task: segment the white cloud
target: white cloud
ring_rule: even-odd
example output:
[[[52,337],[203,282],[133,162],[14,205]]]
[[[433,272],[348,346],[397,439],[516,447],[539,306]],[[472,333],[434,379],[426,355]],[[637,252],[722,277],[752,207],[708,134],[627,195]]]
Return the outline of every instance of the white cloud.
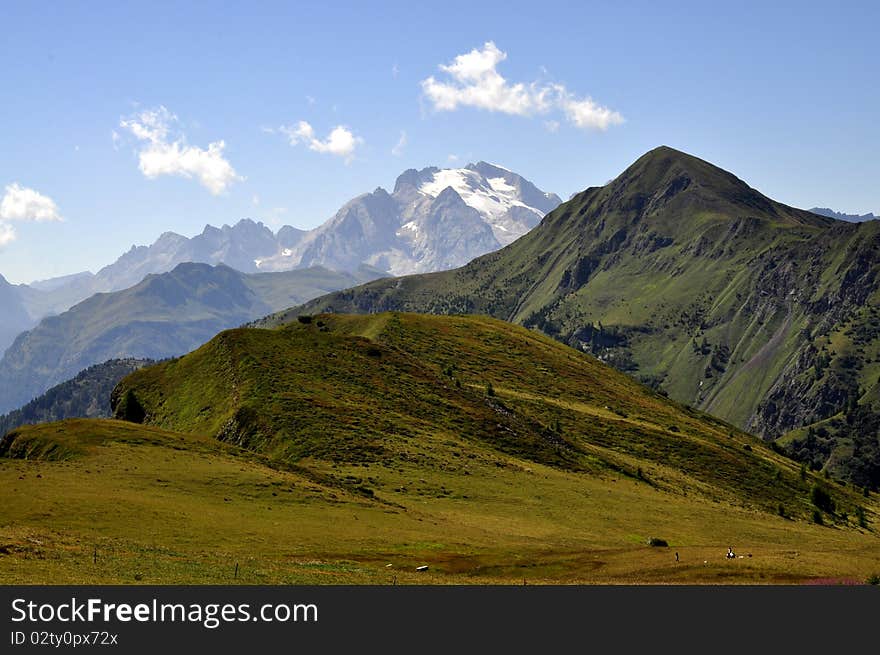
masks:
[[[452,162],[456,162],[459,160],[459,156],[455,154],[451,154],[447,155],[447,161]]]
[[[496,47],[494,43],[488,41],[482,50],[473,50],[469,53],[457,56],[451,65],[440,65],[440,69],[451,77],[451,82],[440,82],[432,76],[422,81],[422,87],[425,94],[433,104],[435,109],[441,111],[454,111],[460,106],[470,106],[488,110],[517,115],[529,115],[543,108],[543,96],[521,83],[511,85],[496,70],[498,64],[506,59],[507,55]]]
[[[618,112],[598,104],[588,97],[577,97],[562,84],[524,83],[511,83],[498,72],[497,68],[508,56],[489,40],[481,50],[473,49],[468,53],[456,56],[452,63],[438,66],[449,78],[444,81],[431,76],[421,82],[423,93],[437,111],[454,111],[461,107],[473,107],[489,111],[527,117],[554,111],[560,112],[571,123],[580,128],[606,130],[609,126],[622,123],[624,119]]]
[[[0,248],[16,239],[16,231],[9,221],[33,221],[40,222],[59,221],[63,220],[56,204],[51,198],[28,187],[24,187],[17,183],[6,185],[4,194],[0,202]]]
[[[545,121],[544,125],[548,132],[555,133],[559,131],[560,125],[559,121],[555,120],[549,120]]]
[[[399,73],[399,67],[397,63],[394,63],[391,70],[392,76],[392,77],[396,79],[398,77]]]
[[[310,95],[306,95],[305,97],[309,105],[315,105],[316,103],[316,98]]]
[[[179,132],[172,134],[172,130],[179,122],[176,116],[167,110],[163,105],[155,109],[144,110],[127,119],[120,120],[120,128],[127,130],[138,140],[143,142],[138,153],[140,171],[150,179],[165,175],[172,175],[189,178],[194,177],[214,195],[219,195],[234,183],[243,180],[224,156],[225,142],[221,140],[209,144],[207,149],[189,145],[184,135]]]
[[[405,148],[408,142],[407,132],[402,130],[398,141],[391,151],[391,155],[398,157],[402,155]]]
[[[302,142],[306,144],[310,150],[321,153],[329,154],[342,157],[349,163],[353,158],[355,149],[363,143],[363,139],[354,135],[350,129],[341,125],[333,128],[326,139],[322,140],[317,137],[312,126],[307,121],[300,121],[294,126],[280,126],[279,131],[287,136],[290,145],[294,146]]]
[[[30,188],[24,187],[15,182],[5,187],[5,193],[0,203],[0,221],[58,221],[62,220],[56,203],[50,198]]]
[[[560,104],[567,119],[577,127],[582,128],[597,129],[603,131],[607,130],[609,126],[622,124],[624,119],[619,113],[596,103],[590,98],[578,99],[567,92],[564,87],[558,86],[560,90]]]
[[[256,207],[260,205],[260,199],[259,195],[254,194],[252,197],[252,203],[254,207]]]

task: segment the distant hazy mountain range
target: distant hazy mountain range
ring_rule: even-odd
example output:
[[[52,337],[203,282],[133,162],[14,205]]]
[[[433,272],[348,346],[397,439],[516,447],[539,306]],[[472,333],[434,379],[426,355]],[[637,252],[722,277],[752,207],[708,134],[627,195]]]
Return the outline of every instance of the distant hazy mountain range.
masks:
[[[481,162],[458,169],[407,170],[398,178],[391,194],[380,188],[349,201],[329,221],[309,232],[285,225],[276,234],[262,223],[245,218],[232,226],[206,226],[201,234],[191,238],[167,231],[150,246],[135,246],[97,273],[86,272],[38,281],[28,285],[11,285],[0,278],[0,354],[19,333],[35,325],[43,317],[60,313],[94,294],[119,291],[136,285],[147,275],[167,272],[182,263],[224,264],[243,273],[272,272],[320,266],[336,271],[356,272],[365,265],[394,275],[442,270],[462,265],[474,258],[508,244],[535,226],[543,216],[561,202],[558,196],[541,191],[525,178],[499,166]]]
[[[812,208],[810,211],[817,214],[828,217],[851,222],[861,222],[873,220],[880,218],[872,213],[863,214],[863,215],[848,214],[837,212],[828,208]]]
[[[318,267],[277,273],[245,274],[223,265],[185,263],[166,273],[149,275],[136,285],[122,291],[96,294],[59,315],[44,318],[36,327],[19,335],[0,360],[0,413],[19,407],[53,386],[74,376],[87,367],[114,358],[160,359],[183,354],[197,347],[222,330],[331,291],[352,286],[379,276],[380,272],[365,267],[353,273],[331,271]]]

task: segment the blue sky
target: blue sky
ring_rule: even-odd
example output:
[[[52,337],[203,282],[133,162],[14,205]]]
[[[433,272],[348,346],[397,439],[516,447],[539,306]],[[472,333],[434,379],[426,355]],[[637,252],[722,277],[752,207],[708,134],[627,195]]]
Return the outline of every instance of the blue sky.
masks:
[[[665,143],[727,168],[769,196],[798,207],[825,206],[852,213],[880,212],[880,11],[878,3],[728,3],[711,9],[706,3],[410,2],[396,3],[142,3],[3,2],[0,46],[0,219],[0,273],[15,283],[102,267],[134,244],[148,244],[168,229],[191,236],[208,224],[221,225],[249,216],[275,227],[286,224],[308,229],[328,219],[345,200],[379,186],[390,187],[403,169],[463,164],[481,159],[504,165],[563,197],[610,179],[647,150]]]

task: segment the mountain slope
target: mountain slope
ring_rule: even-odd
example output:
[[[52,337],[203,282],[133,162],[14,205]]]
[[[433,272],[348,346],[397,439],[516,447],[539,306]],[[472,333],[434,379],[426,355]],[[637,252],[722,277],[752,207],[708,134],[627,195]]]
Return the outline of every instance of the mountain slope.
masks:
[[[19,333],[27,329],[33,325],[33,321],[19,295],[17,288],[0,275],[0,307],[2,311],[0,315],[0,353],[3,353]]]
[[[876,498],[861,499],[868,528],[858,529],[854,521],[831,528],[701,498],[659,491],[650,482],[615,474],[587,475],[529,461],[451,436],[394,463],[337,463],[314,459],[290,467],[213,439],[117,421],[81,419],[19,428],[0,442],[0,485],[5,491],[0,510],[0,575],[8,584],[496,584],[673,583],[678,584],[862,582],[877,573]],[[853,505],[848,491],[831,491],[846,512]],[[670,548],[647,546],[650,537],[664,538]],[[731,543],[744,558],[724,559]],[[822,484],[808,473],[809,484]]]
[[[6,491],[0,510],[0,576],[18,582],[85,581],[172,583],[500,583],[792,582],[831,577],[864,582],[877,568],[877,501],[825,483],[751,437],[698,412],[679,406],[599,362],[533,331],[488,318],[381,314],[372,316],[314,316],[276,330],[237,329],[224,332],[191,354],[134,372],[113,392],[116,415],[145,421],[75,420],[16,429],[0,441],[0,484]],[[812,488],[829,492],[834,512],[816,508]],[[672,549],[647,545],[651,537],[666,539]],[[724,558],[730,543],[743,555],[734,561]],[[811,521],[815,510],[825,526]]]
[[[0,436],[19,426],[29,424],[44,423],[71,418],[105,418],[111,416],[110,396],[113,389],[122,378],[141,367],[155,363],[153,360],[133,359],[114,359],[103,363],[90,366],[72,379],[55,386],[22,407],[0,417]]]
[[[269,311],[374,277],[378,272],[363,270],[357,274],[340,273],[314,268],[280,273],[246,275],[223,265],[214,267],[204,264],[181,264],[169,273],[147,276],[141,283],[123,291],[94,295],[60,315],[43,319],[35,328],[18,336],[0,362],[0,411],[8,411],[22,405],[52,386],[72,377],[88,366],[114,358],[159,359],[184,353],[200,345],[221,330],[241,324]]]
[[[671,395],[769,438],[831,416],[877,385],[880,332],[876,326],[880,261],[880,222],[845,223],[773,202],[721,168],[667,147],[648,152],[607,186],[585,190],[546,216],[539,226],[513,244],[452,271],[380,281],[330,295],[266,320],[264,326],[286,322],[299,313],[401,311],[486,314],[541,330],[569,344],[588,351]]]

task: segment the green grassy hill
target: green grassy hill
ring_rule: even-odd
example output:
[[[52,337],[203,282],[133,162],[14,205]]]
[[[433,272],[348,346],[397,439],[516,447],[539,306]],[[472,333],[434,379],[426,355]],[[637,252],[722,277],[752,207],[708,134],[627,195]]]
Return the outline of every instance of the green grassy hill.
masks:
[[[281,325],[301,313],[403,311],[443,314],[483,313],[539,330],[572,346],[591,353],[668,394],[769,439],[834,416],[854,404],[880,410],[871,393],[880,377],[880,220],[853,225],[776,203],[725,171],[695,157],[665,147],[650,151],[606,186],[587,189],[546,216],[540,225],[515,243],[453,271],[378,281],[323,297],[264,320],[259,325]],[[880,487],[880,478],[863,476],[856,460],[835,469],[857,484]]]
[[[445,317],[390,313],[367,316],[321,315],[275,329],[238,329],[224,332],[191,354],[131,373],[113,393],[116,420],[79,420],[15,429],[0,442],[0,483],[7,492],[0,518],[0,570],[5,579],[22,581],[199,582],[521,582],[785,582],[823,578],[867,579],[877,566],[876,499],[824,480],[725,423],[671,401],[592,358],[536,332],[486,317]],[[828,491],[834,504],[816,507],[814,487]],[[744,559],[724,560],[727,545],[734,545]],[[650,537],[667,540],[669,548],[647,546]],[[413,570],[424,563],[431,567],[424,575]]]

